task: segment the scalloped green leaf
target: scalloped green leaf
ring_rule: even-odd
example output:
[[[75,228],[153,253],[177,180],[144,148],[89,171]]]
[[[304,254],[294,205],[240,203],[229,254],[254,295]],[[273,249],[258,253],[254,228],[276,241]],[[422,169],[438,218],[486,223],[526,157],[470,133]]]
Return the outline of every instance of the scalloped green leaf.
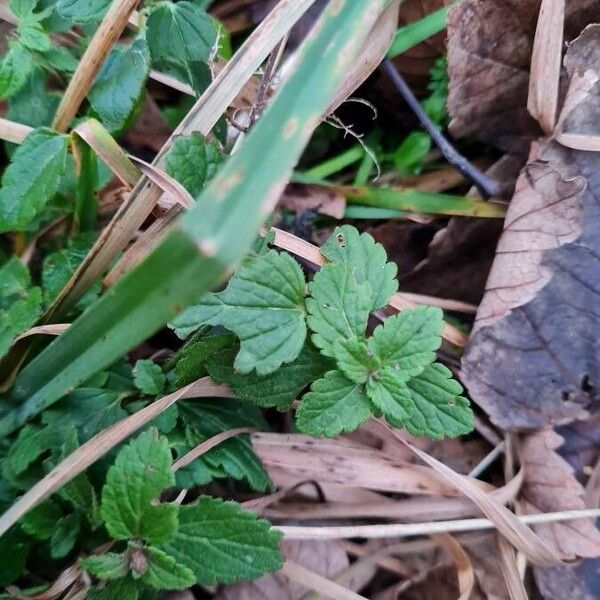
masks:
[[[442,364],[435,363],[427,367],[416,377],[407,382],[416,409],[404,423],[404,427],[413,435],[435,439],[442,439],[446,437],[455,437],[471,432],[474,426],[473,419],[473,413],[468,400],[462,396],[463,388],[457,381],[453,379],[451,371]]]
[[[162,543],[171,539],[177,527],[178,505],[156,503],[162,491],[175,484],[175,477],[171,469],[172,459],[167,439],[159,436],[155,428],[140,435],[120,450],[113,466],[109,469],[102,492],[100,513],[112,538],[118,540],[140,538],[152,543]]]
[[[16,151],[9,166],[4,171],[0,193],[0,232],[26,230],[58,190],[61,177],[65,171],[67,162],[67,148],[69,137],[46,128],[39,128],[31,132]]]
[[[143,573],[140,578],[142,582],[156,589],[163,590],[180,590],[188,588],[196,583],[196,578],[192,570],[188,567],[180,563],[172,556],[158,548],[151,546],[143,549],[148,562],[147,568]]]
[[[369,379],[366,385],[367,394],[377,411],[383,414],[390,423],[396,426],[402,426],[407,419],[413,414],[416,409],[414,401],[404,379],[403,374],[393,367],[386,367],[373,374]]]
[[[116,46],[110,53],[97,76],[91,89],[88,94],[88,99],[92,107],[99,117],[106,129],[112,132],[121,130],[124,126],[144,93],[145,85],[150,69],[150,55],[146,41],[142,38],[138,38],[128,47]]]
[[[335,367],[332,363],[317,352],[305,346],[299,355],[293,362],[283,365],[276,371],[270,374],[262,376],[252,373],[242,375],[234,371],[233,362],[237,349],[231,348],[219,353],[208,362],[206,366],[211,378],[219,383],[226,383],[231,387],[238,398],[251,402],[260,407],[274,407],[281,411],[287,410],[293,401],[308,384],[323,376],[326,371]]]
[[[370,405],[363,386],[352,381],[336,370],[326,373],[324,377],[315,381],[310,390],[303,398],[299,408],[296,413],[296,424],[299,430],[304,433],[317,436],[333,437],[341,433],[353,431],[368,420],[371,415]]]
[[[177,532],[171,542],[161,547],[180,563],[190,568],[201,585],[226,584],[259,577],[267,572],[275,571],[281,568],[283,561],[278,545],[282,535],[267,521],[259,518],[251,512],[243,510],[238,504],[202,495],[195,503],[181,507]]]
[[[165,159],[167,173],[180,182],[193,197],[199,197],[207,182],[211,180],[215,175],[224,158],[217,145],[206,141],[200,133],[195,132],[188,136],[181,136],[176,139]]]
[[[313,334],[311,339],[324,355],[331,357],[335,355],[334,345],[340,339],[350,339],[362,336],[366,328],[371,305],[371,289],[369,284],[365,283],[361,284],[357,282],[351,269],[342,264],[327,264],[314,277],[309,286],[310,297],[306,301],[306,306],[308,313],[307,322]]]
[[[439,308],[429,307],[418,307],[413,309],[409,309],[386,319],[383,324],[377,327],[368,341],[369,348],[374,355],[378,357],[383,365],[394,367],[397,371],[397,375],[405,381],[419,374],[424,368],[435,360],[435,351],[441,346],[441,333],[443,325],[443,313]]]
[[[365,340],[361,339],[354,338],[346,340],[339,340],[335,343],[334,348],[335,361],[339,369],[351,380],[357,383],[365,383],[372,372],[380,368],[381,364],[378,358],[369,348]]]
[[[240,340],[240,349],[234,364],[236,371],[246,374],[254,370],[261,376],[274,372],[284,363],[292,362],[300,353],[306,337],[304,298],[305,283],[302,271],[294,259],[288,255],[270,251],[263,256],[246,258],[223,293],[205,295],[199,304],[187,310],[172,322],[177,334],[194,330],[202,324],[221,325],[234,332]]]
[[[387,261],[387,255],[384,247],[375,241],[373,237],[367,233],[360,234],[355,227],[348,225],[336,227],[330,238],[321,248],[322,254],[332,262],[344,264],[352,269],[357,282],[361,284],[366,282],[370,285],[372,294],[370,312],[385,306],[398,288],[397,273],[397,264]]]

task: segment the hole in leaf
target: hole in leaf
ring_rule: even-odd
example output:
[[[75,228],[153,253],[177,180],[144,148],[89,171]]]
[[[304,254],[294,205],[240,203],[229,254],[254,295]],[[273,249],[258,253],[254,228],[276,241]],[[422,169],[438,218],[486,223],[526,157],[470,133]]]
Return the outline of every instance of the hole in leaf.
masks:
[[[580,389],[584,392],[588,393],[593,391],[594,387],[590,380],[590,378],[588,374],[584,374],[584,375],[581,380],[580,387]]]

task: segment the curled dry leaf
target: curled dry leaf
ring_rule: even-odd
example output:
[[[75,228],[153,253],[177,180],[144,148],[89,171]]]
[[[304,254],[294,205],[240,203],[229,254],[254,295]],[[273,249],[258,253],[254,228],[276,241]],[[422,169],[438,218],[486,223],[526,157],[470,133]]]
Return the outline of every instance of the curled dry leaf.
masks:
[[[504,429],[530,429],[565,423],[584,418],[600,407],[599,387],[595,382],[600,366],[600,341],[597,334],[600,315],[596,309],[600,290],[600,249],[597,233],[600,222],[600,153],[569,150],[550,139],[533,145],[529,161],[518,180],[516,191],[508,211],[503,232],[468,349],[463,359],[462,377],[473,399],[485,409],[495,423]],[[577,103],[578,119],[592,119],[597,112],[599,85]],[[573,75],[582,72],[573,66],[579,56],[586,56],[580,45],[574,44],[569,50],[566,61]],[[570,98],[579,91],[580,77],[574,76],[560,122],[571,112]],[[586,69],[585,74],[596,72]]]
[[[522,500],[521,505],[526,513],[551,512],[566,510],[578,510],[586,508],[584,500],[584,488],[576,479],[570,466],[556,451],[563,441],[561,437],[552,430],[544,430],[524,437],[519,448],[519,457],[524,470],[524,480],[521,495]],[[581,519],[567,522],[560,522],[538,525],[533,528],[546,544],[565,560],[573,560],[584,557],[600,557],[600,533],[591,519]]]
[[[332,579],[343,570],[347,569],[350,563],[346,552],[338,541],[282,541],[281,549],[286,559],[294,562],[325,578]],[[292,581],[281,572],[266,575],[256,580],[243,582],[226,587],[216,596],[215,600],[299,600],[305,596],[307,590],[304,586]]]
[[[533,43],[541,0],[463,0],[450,11],[448,26],[448,68],[450,79],[448,106],[452,120],[449,128],[454,135],[474,137],[495,145],[506,151],[521,155],[526,154],[529,141],[540,133],[539,127],[527,110],[529,75]],[[566,6],[565,39],[569,41],[577,37],[585,25],[596,20],[600,6],[599,0],[571,0]]]

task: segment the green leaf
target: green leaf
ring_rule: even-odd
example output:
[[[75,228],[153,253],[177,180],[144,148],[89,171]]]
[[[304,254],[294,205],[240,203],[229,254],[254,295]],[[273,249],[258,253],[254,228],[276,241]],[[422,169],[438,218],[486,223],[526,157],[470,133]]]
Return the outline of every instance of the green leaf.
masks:
[[[12,257],[0,269],[0,358],[7,352],[16,336],[30,328],[37,320],[41,312],[41,290],[36,287],[30,287],[30,276],[28,268],[16,257]]]
[[[179,352],[179,358],[175,366],[174,388],[178,389],[204,376],[208,373],[205,366],[215,354],[236,342],[235,335],[228,333],[213,333],[203,336],[189,340]]]
[[[42,284],[45,308],[49,306],[58,295],[86,256],[93,245],[95,233],[77,235],[69,239],[66,247],[47,255],[44,261],[42,271]],[[75,308],[82,311],[95,301],[100,292],[100,283],[91,286],[77,303]]]
[[[342,264],[327,264],[314,277],[309,287],[310,296],[306,301],[306,306],[308,313],[307,322],[313,333],[312,340],[325,356],[335,357],[334,344],[340,339],[349,339],[362,336],[366,328],[371,305],[371,289],[368,283],[358,284],[351,269]]]
[[[188,446],[183,450],[186,452],[206,440],[224,431],[241,427],[253,427],[259,430],[268,430],[268,426],[258,408],[236,400],[221,399],[213,401],[204,401],[200,403],[191,403],[185,402],[180,404],[180,413],[187,430]],[[270,487],[270,481],[261,462],[256,456],[247,434],[227,440],[203,455],[188,467],[177,471],[177,483],[188,488],[191,481],[184,479],[195,474],[207,475],[206,470],[202,473],[195,470],[194,463],[205,465],[214,477],[229,477],[240,480],[246,480],[255,491],[264,491]]]
[[[97,21],[101,20],[110,4],[111,0],[59,0],[56,4],[56,9],[59,15],[76,23],[85,23],[91,21]]]
[[[304,275],[295,260],[288,255],[271,251],[260,257],[247,257],[222,293],[205,295],[199,304],[189,309],[172,322],[178,335],[202,324],[221,325],[236,333],[240,340],[240,350],[235,361],[235,370],[245,374],[255,369],[260,376],[277,370],[282,364],[293,361],[301,351],[306,337],[306,328],[304,308]]]
[[[53,559],[64,558],[73,548],[80,530],[80,519],[78,515],[74,513],[63,517],[54,525],[54,532],[50,541],[50,553]]]
[[[188,588],[196,583],[196,577],[191,569],[184,565],[179,563],[175,558],[158,548],[150,546],[144,549],[144,552],[148,561],[148,566],[140,578],[142,582],[156,589],[173,590],[179,590]]]
[[[59,103],[60,99],[60,93],[47,91],[45,85],[45,78],[43,72],[36,68],[31,73],[24,85],[18,92],[11,96],[9,109],[6,115],[8,119],[34,127],[38,127],[50,125]]]
[[[237,397],[262,407],[274,407],[281,411],[287,410],[293,401],[308,384],[316,380],[333,367],[331,362],[317,352],[305,346],[294,361],[283,365],[276,371],[268,375],[258,375],[254,373],[244,374],[237,373],[233,366],[233,359],[237,350],[230,348],[216,355],[207,364],[208,372],[213,380],[219,383],[228,383]]]
[[[338,371],[330,371],[322,378],[314,382],[309,393],[305,394],[296,415],[296,423],[299,430],[304,433],[317,436],[333,437],[341,433],[353,431],[368,420],[371,415],[370,405],[363,386],[348,379]]]
[[[63,73],[68,74],[74,73],[78,65],[78,61],[68,48],[61,46],[54,46],[44,53],[44,57],[51,67]]]
[[[332,262],[344,264],[353,270],[356,281],[360,284],[367,282],[371,287],[372,292],[370,312],[378,309],[388,304],[390,298],[398,290],[397,267],[395,263],[387,262],[387,255],[383,246],[375,241],[371,235],[366,233],[360,234],[354,226],[344,225],[340,227],[336,227],[331,237],[321,249],[322,254]]]
[[[153,67],[163,73],[171,76],[183,83],[189,85],[195,93],[199,96],[208,88],[212,81],[213,77],[211,69],[207,63],[198,61],[183,62],[178,60],[162,58],[163,59],[153,60]],[[193,101],[193,97],[188,96],[189,99]]]
[[[403,374],[393,367],[386,367],[372,374],[366,385],[367,395],[377,410],[384,414],[387,420],[392,424],[396,426],[401,426],[412,415],[415,410],[415,404],[407,385]]]
[[[18,27],[19,37],[22,44],[31,50],[40,52],[44,52],[50,49],[51,45],[51,41],[49,35],[47,34],[39,23],[28,23]]]
[[[44,433],[38,426],[27,425],[20,431],[16,440],[11,446],[6,460],[9,461],[12,471],[17,475],[23,472],[47,450]]]
[[[18,529],[13,528],[0,538],[0,586],[4,587],[12,583],[22,576],[25,571],[26,560],[29,552],[30,543]]]
[[[176,139],[165,159],[167,173],[181,183],[194,198],[198,197],[206,185],[215,175],[224,158],[216,144],[207,142],[201,134],[195,132],[188,136],[181,136]]]
[[[462,386],[452,378],[452,372],[442,364],[435,363],[425,368],[422,373],[406,383],[417,409],[403,425],[412,435],[437,439],[441,439],[445,437],[455,437],[468,433],[473,430],[473,414],[468,400],[461,395],[463,391]]]
[[[134,382],[135,386],[144,394],[149,395],[159,395],[164,391],[165,385],[165,376],[160,366],[148,359],[138,360],[133,370]]]
[[[115,539],[141,538],[153,543],[161,543],[169,540],[177,527],[177,518],[178,506],[169,504],[159,504],[155,502],[163,490],[174,485],[175,479],[171,470],[172,460],[167,439],[159,436],[155,429],[149,429],[120,450],[114,465],[110,468],[102,491],[101,514],[110,535]]]
[[[145,90],[145,85],[150,69],[150,56],[146,40],[139,38],[126,48],[118,46],[113,49],[101,69],[88,95],[91,106],[98,115],[104,126],[110,131],[118,131],[123,128]]]
[[[211,17],[204,11],[190,1],[177,2],[160,2],[154,7],[147,20],[147,39],[153,61],[164,59],[172,59],[183,63],[187,65],[192,62],[205,62],[209,59],[217,41],[217,29]]]
[[[365,383],[372,372],[378,369],[381,365],[379,360],[368,347],[364,340],[355,338],[338,340],[334,346],[334,353],[337,366],[349,379],[357,383]]]
[[[396,376],[401,377],[405,381],[419,374],[424,368],[435,360],[435,351],[441,346],[441,333],[443,325],[443,313],[439,308],[429,307],[418,307],[413,309],[409,309],[386,319],[383,324],[377,327],[368,341],[369,348],[379,359],[384,366],[390,366],[397,370]]]
[[[58,190],[60,179],[66,169],[68,136],[56,133],[46,128],[39,128],[30,133],[15,153],[11,163],[4,172],[0,192],[0,231],[25,230],[42,210]]]
[[[34,61],[31,52],[22,44],[16,42],[11,44],[9,50],[0,63],[0,98],[6,98],[11,96],[20,90],[25,83],[34,66]]]
[[[244,510],[236,503],[203,496],[193,504],[180,507],[179,528],[172,541],[161,547],[179,562],[189,567],[201,585],[229,584],[237,581],[257,578],[266,572],[279,570],[284,562],[277,546],[282,536],[265,520],[257,518],[254,514]]]
[[[26,19],[32,13],[38,2],[38,0],[10,0],[9,5],[10,11],[20,20]]]
[[[118,553],[109,552],[99,555],[93,555],[79,560],[80,565],[86,570],[100,580],[109,580],[118,579],[126,576],[129,571],[129,567],[125,559],[125,555]]]
[[[40,540],[45,540],[49,539],[53,536],[56,529],[57,522],[62,518],[62,513],[60,508],[53,500],[48,500],[35,507],[24,516],[20,523],[23,530],[28,534]]]
[[[42,414],[42,421],[47,424],[59,424],[64,423],[65,419],[71,422],[76,426],[81,443],[86,442],[98,432],[114,424],[127,416],[127,412],[121,407],[122,393],[109,390],[83,387],[78,389],[64,397],[53,407]]]
[[[88,592],[88,596],[89,600],[137,600],[139,596],[139,591],[136,583],[130,576],[112,581],[106,586],[100,589],[90,589]]]

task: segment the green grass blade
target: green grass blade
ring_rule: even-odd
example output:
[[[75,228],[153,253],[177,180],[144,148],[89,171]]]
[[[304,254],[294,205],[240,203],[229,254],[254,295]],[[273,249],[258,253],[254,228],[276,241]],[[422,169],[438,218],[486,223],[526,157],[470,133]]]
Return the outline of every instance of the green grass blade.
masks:
[[[368,4],[351,0],[332,0],[319,21],[317,30],[305,45],[296,70],[236,154],[232,157],[198,200],[196,207],[187,213],[152,253],[141,263],[109,290],[62,335],[37,356],[17,377],[12,395],[13,404],[0,420],[0,437],[7,435],[98,371],[104,368],[157,330],[176,313],[219,282],[234,268],[250,247],[263,221],[273,208],[302,151],[335,91],[385,5],[385,0],[371,0]]]
[[[393,42],[388,52],[388,58],[394,58],[439,32],[443,31],[446,27],[447,16],[451,5],[441,8],[427,15],[421,19],[398,29]]]
[[[506,210],[506,205],[496,202],[482,200],[465,196],[443,194],[408,188],[359,186],[355,187],[345,186],[333,186],[334,190],[344,196],[350,204],[367,206],[397,211],[402,211],[446,215],[497,218],[504,218]]]

